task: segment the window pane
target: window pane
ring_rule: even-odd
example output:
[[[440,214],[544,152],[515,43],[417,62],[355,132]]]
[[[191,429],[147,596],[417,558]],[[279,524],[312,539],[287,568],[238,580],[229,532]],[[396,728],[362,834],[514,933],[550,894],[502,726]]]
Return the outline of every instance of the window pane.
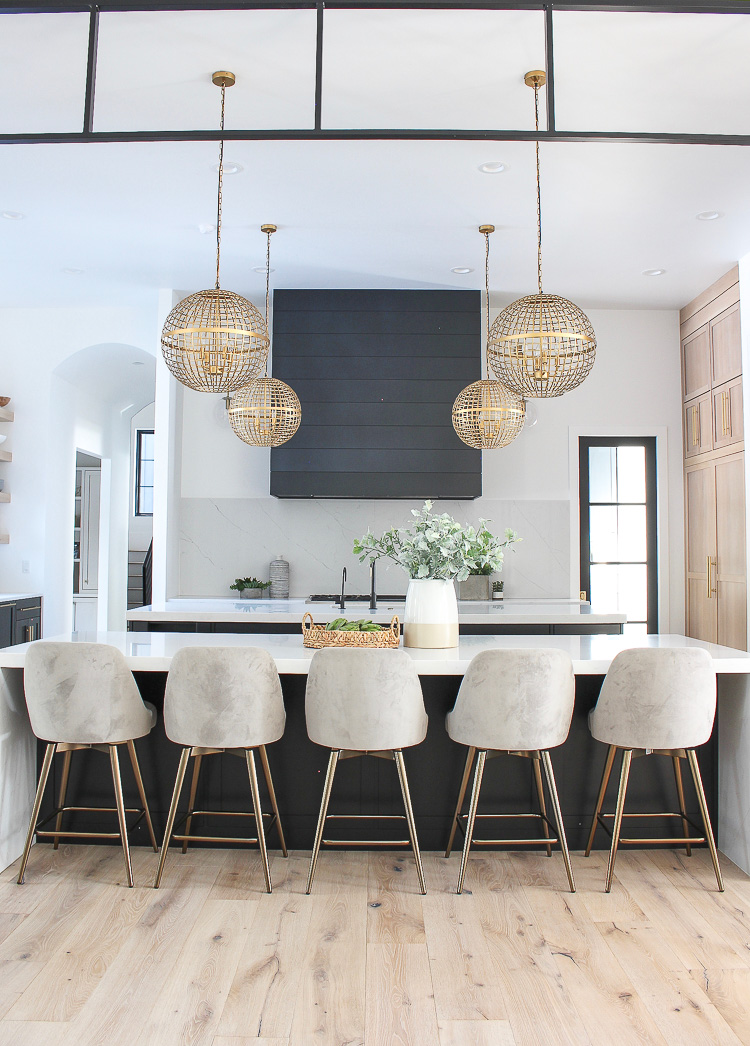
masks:
[[[604,447],[589,447],[589,501],[594,502],[612,502],[616,500],[616,448]]]
[[[624,634],[630,636],[647,636],[647,627],[646,623],[626,623],[624,626]]]
[[[593,610],[605,612],[615,609],[624,612],[629,619],[645,621],[647,617],[647,569],[645,564],[634,565],[591,565],[591,605]]]
[[[149,432],[141,432],[141,458],[153,460],[154,456],[154,434]]]
[[[154,478],[154,465],[153,461],[141,461],[140,472],[140,484],[143,486],[153,486]]]
[[[618,533],[617,516],[618,510],[616,506],[590,506],[590,544],[591,562],[602,562],[615,561],[619,559],[617,533]]]
[[[140,487],[139,510],[141,514],[153,514],[153,487]]]
[[[622,446],[617,449],[617,501],[622,502],[635,502],[646,503],[645,450],[644,446]]]
[[[615,558],[620,561],[634,561],[645,562],[647,558],[647,538],[646,505],[621,505],[617,507],[618,521],[618,554]]]

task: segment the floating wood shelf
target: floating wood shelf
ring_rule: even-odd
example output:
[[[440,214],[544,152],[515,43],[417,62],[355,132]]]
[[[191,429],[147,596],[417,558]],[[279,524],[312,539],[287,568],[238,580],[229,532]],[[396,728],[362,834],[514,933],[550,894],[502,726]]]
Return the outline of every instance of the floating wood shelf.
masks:
[[[0,503],[10,503],[11,499],[11,494],[8,492],[0,492]]]
[[[12,452],[0,450],[0,461],[8,461],[8,462],[12,461]]]
[[[14,412],[9,410],[4,407],[0,407],[0,421],[13,422],[14,420]]]

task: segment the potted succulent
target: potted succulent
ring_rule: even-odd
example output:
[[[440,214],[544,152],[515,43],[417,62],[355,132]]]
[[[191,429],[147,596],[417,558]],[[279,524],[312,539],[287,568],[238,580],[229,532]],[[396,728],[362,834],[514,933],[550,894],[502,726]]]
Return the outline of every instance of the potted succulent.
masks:
[[[458,642],[458,613],[454,581],[465,581],[478,566],[489,566],[491,572],[501,568],[504,547],[518,537],[511,531],[506,533],[505,541],[500,542],[489,533],[483,519],[477,532],[472,526],[466,527],[446,513],[432,513],[432,501],[426,501],[421,510],[412,510],[413,521],[410,526],[395,527],[376,538],[369,529],[363,538],[355,540],[353,551],[360,559],[385,557],[399,564],[409,575],[404,624],[404,644],[411,647],[440,648],[456,646]]]
[[[239,592],[240,598],[247,599],[257,599],[262,598],[263,590],[270,588],[271,581],[260,581],[252,576],[247,578],[237,578],[234,583],[229,586],[231,590],[235,590]]]
[[[504,582],[501,580],[492,582],[492,600],[502,600],[504,596]]]

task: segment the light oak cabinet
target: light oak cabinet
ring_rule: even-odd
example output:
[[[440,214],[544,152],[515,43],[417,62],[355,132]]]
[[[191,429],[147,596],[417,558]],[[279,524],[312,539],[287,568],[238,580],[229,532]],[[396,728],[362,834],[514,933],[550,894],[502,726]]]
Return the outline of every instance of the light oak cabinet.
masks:
[[[745,507],[744,454],[740,453],[688,468],[686,474],[687,636],[742,649],[746,649],[747,617]]]
[[[747,540],[745,524],[745,476],[742,379],[738,274],[736,268],[681,311],[682,378],[685,491],[686,632],[689,637],[747,650]]]

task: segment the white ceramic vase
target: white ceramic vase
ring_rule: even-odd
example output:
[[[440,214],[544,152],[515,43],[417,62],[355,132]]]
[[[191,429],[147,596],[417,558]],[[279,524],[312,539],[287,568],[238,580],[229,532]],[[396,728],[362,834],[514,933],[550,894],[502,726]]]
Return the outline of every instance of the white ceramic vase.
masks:
[[[411,579],[407,589],[404,619],[404,645],[408,647],[434,649],[458,647],[458,609],[454,582],[450,580],[436,579]]]

